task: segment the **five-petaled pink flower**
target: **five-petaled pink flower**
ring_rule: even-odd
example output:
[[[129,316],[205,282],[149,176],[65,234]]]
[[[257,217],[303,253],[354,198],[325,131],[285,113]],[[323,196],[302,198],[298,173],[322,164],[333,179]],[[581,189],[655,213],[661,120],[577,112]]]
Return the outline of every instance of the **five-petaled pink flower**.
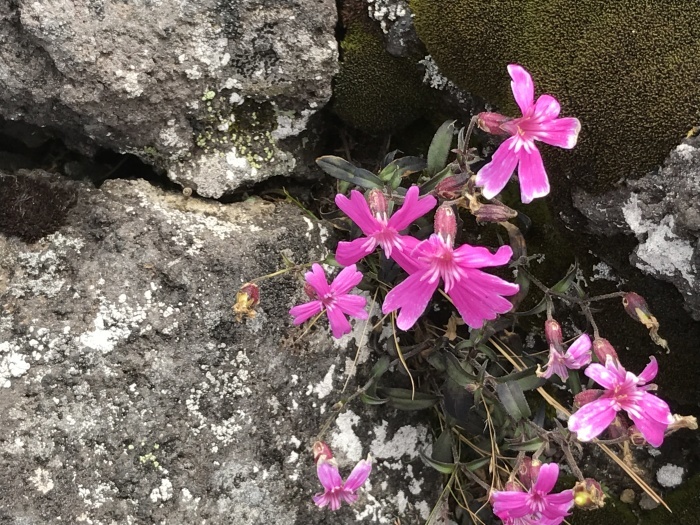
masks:
[[[533,199],[547,195],[550,190],[549,182],[536,141],[568,149],[575,147],[581,126],[577,118],[557,118],[560,111],[559,102],[550,95],[542,95],[534,102],[534,85],[530,74],[521,66],[512,64],[507,67],[512,80],[511,87],[516,101],[522,112],[522,117],[512,119],[498,114],[490,113],[479,114],[480,127],[490,133],[511,135],[498,148],[494,154],[491,161],[478,172],[476,182],[477,186],[483,186],[482,193],[488,199],[495,197],[505,186],[517,166],[521,192],[522,203],[530,203]]]
[[[351,331],[351,327],[346,315],[360,319],[367,319],[368,315],[365,310],[366,298],[347,293],[362,280],[362,273],[357,270],[355,265],[348,266],[342,270],[329,286],[324,270],[319,264],[313,264],[312,271],[306,273],[305,277],[307,284],[306,290],[312,301],[293,307],[289,312],[294,318],[294,324],[299,325],[325,309],[334,338],[339,338]]]
[[[556,494],[550,494],[556,483],[559,473],[559,468],[556,463],[541,465],[535,481],[526,491],[514,483],[509,483],[507,487],[512,490],[493,491],[490,496],[494,513],[508,525],[559,525],[569,513],[574,503],[572,488]]]
[[[569,347],[565,353],[556,348],[555,345],[550,345],[549,359],[546,365],[547,369],[542,373],[538,367],[537,376],[549,379],[553,374],[557,374],[563,381],[567,380],[569,375],[568,370],[580,369],[591,362],[591,342],[588,335],[582,333]]]
[[[488,249],[464,244],[455,250],[456,219],[451,207],[443,205],[437,210],[435,218],[435,234],[415,247],[411,255],[417,267],[413,269],[404,268],[410,273],[409,277],[391,290],[386,297],[381,310],[384,314],[400,309],[396,325],[403,330],[411,328],[425,310],[433,294],[442,280],[447,293],[465,322],[472,328],[480,328],[485,320],[495,319],[498,314],[509,312],[513,305],[503,297],[517,294],[519,287],[498,277],[482,272],[479,268],[508,264],[513,252],[509,246],[501,246],[494,255]]]
[[[647,391],[656,387],[648,384],[658,374],[658,366],[655,358],[651,357],[650,362],[639,376],[625,370],[619,362],[611,356],[607,356],[604,366],[600,364],[590,364],[584,373],[605,388],[604,392],[596,399],[584,405],[569,418],[568,425],[569,429],[577,434],[578,440],[589,441],[601,434],[614,420],[618,411],[624,410],[648,442],[656,448],[663,443],[665,430],[674,421],[669,408],[665,402]]]
[[[325,491],[317,494],[313,497],[315,504],[321,508],[327,506],[334,511],[339,509],[343,501],[349,504],[353,504],[358,499],[357,490],[365,483],[371,472],[372,466],[371,455],[365,460],[361,460],[354,468],[345,482],[342,479],[334,459],[328,460],[322,458],[318,459],[317,468],[318,477]]]
[[[406,270],[414,268],[413,263],[408,255],[419,242],[413,237],[399,234],[399,232],[409,227],[411,223],[431,210],[436,204],[436,198],[430,195],[419,198],[419,186],[413,186],[407,190],[402,207],[389,218],[386,198],[381,190],[371,190],[368,195],[369,203],[360,192],[352,189],[350,199],[339,193],[335,199],[336,205],[352,219],[360,228],[365,236],[349,242],[339,242],[335,256],[338,263],[344,266],[355,263],[375,250],[378,245],[382,248],[386,256],[393,259]]]

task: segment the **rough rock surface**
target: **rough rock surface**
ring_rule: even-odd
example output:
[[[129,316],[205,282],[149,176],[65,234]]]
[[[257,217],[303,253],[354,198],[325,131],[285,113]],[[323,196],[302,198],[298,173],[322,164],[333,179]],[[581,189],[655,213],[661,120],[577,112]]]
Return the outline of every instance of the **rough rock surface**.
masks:
[[[72,146],[89,151],[98,146],[133,154],[168,171],[173,180],[197,190],[202,195],[216,198],[242,184],[256,182],[270,176],[287,174],[299,163],[304,162],[301,137],[310,117],[331,98],[331,80],[337,69],[337,45],[334,33],[337,16],[334,0],[271,2],[267,0],[139,0],[124,2],[109,0],[13,0],[0,3],[0,117],[53,128]]]
[[[621,233],[635,235],[639,243],[630,256],[631,263],[646,273],[673,284],[682,294],[686,306],[695,320],[700,320],[700,252],[697,245],[700,235],[700,138],[693,138],[685,141],[672,152],[661,169],[636,180],[627,181],[624,186],[603,195],[592,196],[579,189],[573,195],[574,205],[590,220],[590,227],[594,233],[610,236]]]
[[[175,524],[318,525],[326,523],[417,523],[424,519],[441,486],[435,472],[422,465],[418,453],[432,442],[427,427],[383,407],[368,408],[353,402],[330,428],[327,437],[344,472],[370,451],[375,458],[375,469],[357,504],[332,515],[316,508],[309,497],[319,489],[310,453],[311,443],[340,395],[363,325],[340,341],[331,340],[324,326],[301,337],[301,329],[292,327],[286,311],[302,299],[300,276],[291,274],[261,281],[261,303],[254,318],[236,321],[230,308],[241,282],[272,272],[282,266],[281,254],[298,263],[323,259],[328,232],[292,205],[254,200],[225,205],[165,193],[143,181],[111,180],[98,189],[66,181],[76,198],[57,230],[31,244],[0,233],[0,419],[0,521],[4,523]],[[360,356],[360,373],[365,373],[374,359],[367,351]],[[50,176],[42,171],[19,175],[37,180]]]

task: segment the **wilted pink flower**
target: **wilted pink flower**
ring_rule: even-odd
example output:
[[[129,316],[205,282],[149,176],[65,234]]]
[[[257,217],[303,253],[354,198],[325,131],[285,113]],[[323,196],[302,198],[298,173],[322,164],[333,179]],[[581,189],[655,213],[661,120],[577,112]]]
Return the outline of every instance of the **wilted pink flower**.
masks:
[[[435,215],[435,234],[415,247],[411,255],[416,265],[416,269],[406,269],[411,275],[387,294],[382,309],[384,314],[400,309],[396,325],[403,330],[407,330],[414,325],[426,308],[433,294],[442,280],[447,293],[465,322],[472,328],[480,328],[485,320],[495,319],[498,314],[508,312],[513,306],[504,296],[517,294],[519,287],[498,277],[482,272],[477,268],[503,265],[508,263],[512,255],[511,247],[501,246],[494,255],[483,247],[476,247],[465,244],[454,250],[455,215],[449,206],[441,206]]]
[[[546,371],[542,372],[538,369],[537,374],[538,377],[550,378],[554,374],[558,375],[565,382],[568,378],[568,370],[580,369],[591,362],[591,342],[588,335],[584,334],[579,337],[569,346],[568,350],[564,353],[559,350],[552,344],[550,347],[549,359],[546,365]]]
[[[328,506],[334,511],[339,509],[343,501],[349,504],[353,504],[358,499],[357,490],[365,483],[371,472],[372,466],[371,455],[365,460],[361,460],[354,468],[345,482],[342,480],[337,466],[333,460],[328,461],[322,458],[317,462],[317,475],[324,489],[324,492],[316,494],[313,498],[315,504],[321,508]]]
[[[353,190],[349,199],[341,194],[336,195],[335,201],[337,206],[351,218],[360,228],[365,236],[349,242],[339,242],[336,253],[336,260],[343,266],[355,263],[375,250],[378,245],[383,249],[386,256],[390,257],[406,269],[405,262],[409,267],[413,267],[407,254],[414,248],[418,241],[411,237],[397,233],[409,227],[413,221],[429,212],[436,204],[436,198],[430,195],[419,198],[419,186],[413,186],[407,190],[403,206],[389,218],[387,208],[386,198],[381,190],[370,190],[369,195],[370,204],[359,191]]]
[[[313,264],[312,271],[305,273],[307,294],[314,300],[294,307],[289,312],[294,318],[294,325],[299,325],[325,309],[334,338],[339,338],[351,331],[351,327],[346,315],[360,319],[367,319],[368,315],[365,310],[366,298],[347,293],[362,280],[362,273],[357,270],[355,265],[348,266],[342,270],[329,286],[323,268],[318,264]]]
[[[493,491],[490,497],[494,513],[508,525],[559,525],[569,513],[574,503],[573,493],[571,489],[555,494],[550,494],[556,483],[559,473],[559,468],[556,463],[541,465],[535,483],[525,491],[517,485],[509,484],[512,490],[498,491]]]
[[[497,149],[490,162],[477,173],[476,184],[483,187],[482,193],[487,198],[493,198],[503,189],[517,167],[521,190],[521,199],[523,203],[530,203],[534,198],[546,196],[550,190],[549,183],[540,153],[534,141],[541,141],[554,146],[570,149],[576,145],[581,123],[575,118],[557,118],[560,111],[559,101],[549,95],[542,95],[534,102],[534,85],[530,75],[522,66],[511,64],[507,69],[512,79],[511,86],[516,101],[522,112],[522,117],[512,119],[496,114],[479,114],[479,122],[487,132],[511,135]]]
[[[658,366],[655,358],[651,357],[650,362],[638,377],[625,370],[620,363],[611,356],[607,356],[605,366],[598,364],[590,364],[584,373],[605,388],[604,393],[596,399],[584,405],[570,417],[568,424],[569,429],[577,434],[578,440],[589,441],[601,434],[613,421],[618,411],[624,410],[648,442],[656,448],[662,444],[666,428],[674,421],[667,403],[647,391],[655,387],[648,384],[658,373]]]

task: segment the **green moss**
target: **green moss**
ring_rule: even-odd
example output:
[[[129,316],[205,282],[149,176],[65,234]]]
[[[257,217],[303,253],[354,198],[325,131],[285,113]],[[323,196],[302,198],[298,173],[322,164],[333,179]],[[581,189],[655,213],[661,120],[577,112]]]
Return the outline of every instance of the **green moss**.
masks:
[[[341,44],[342,60],[340,71],[335,81],[334,92],[335,98],[333,106],[335,112],[346,122],[356,128],[369,133],[377,133],[396,130],[407,125],[422,115],[426,110],[429,102],[430,90],[422,82],[423,74],[419,67],[417,57],[398,58],[390,55],[385,49],[381,33],[365,23],[353,23],[349,28]]]
[[[675,525],[697,525],[700,521],[700,473],[696,475],[684,483],[676,490],[664,496],[664,499],[672,511],[671,515],[662,506],[647,512],[642,512],[641,517],[640,525],[667,525],[671,523]]]
[[[519,62],[533,74],[539,93],[550,92],[560,99],[563,114],[578,116],[583,126],[578,147],[571,151],[546,149],[551,172],[562,171],[572,176],[589,192],[608,189],[623,177],[639,177],[662,162],[667,154],[700,119],[700,99],[695,92],[696,75],[700,67],[700,4],[683,0],[619,0],[615,2],[588,0],[573,2],[561,0],[410,0],[417,32],[444,74],[463,88],[499,104],[507,111],[514,111],[506,65]]]
[[[637,518],[627,505],[615,500],[607,499],[604,507],[601,509],[586,511],[575,509],[572,516],[566,519],[572,525],[637,525]]]

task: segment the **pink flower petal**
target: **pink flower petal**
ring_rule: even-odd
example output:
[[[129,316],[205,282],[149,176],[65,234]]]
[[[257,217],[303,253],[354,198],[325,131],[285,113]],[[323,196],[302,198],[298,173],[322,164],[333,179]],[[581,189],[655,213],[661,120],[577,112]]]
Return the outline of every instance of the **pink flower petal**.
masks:
[[[577,118],[568,117],[541,123],[538,130],[532,132],[532,137],[547,144],[567,149],[571,149],[576,145],[581,127],[580,121]]]
[[[521,150],[519,154],[518,175],[521,192],[521,199],[523,203],[530,203],[533,199],[546,196],[550,191],[550,186],[539,150],[534,145],[529,151]]]
[[[616,415],[616,411],[613,407],[614,401],[608,398],[603,397],[589,403],[582,407],[569,418],[568,425],[569,430],[576,433],[579,441],[590,441],[602,433],[612,422]],[[590,365],[586,371],[588,371],[594,365]]]
[[[589,337],[587,334],[583,334],[571,344],[566,352],[565,359],[567,368],[572,369],[579,369],[591,362],[591,342]]]
[[[326,491],[330,491],[341,487],[343,482],[337,467],[332,463],[325,461],[319,461],[317,465],[317,473],[319,480]]]
[[[351,332],[352,328],[348,320],[343,312],[337,305],[329,305],[326,309],[332,334],[334,338],[339,339],[344,335]]]
[[[555,463],[549,463],[541,466],[538,476],[533,488],[536,491],[542,493],[549,493],[554,487],[559,475],[559,466]]]
[[[574,497],[573,490],[569,489],[555,494],[549,494],[546,498],[548,505],[554,506],[558,506],[566,508],[571,508],[574,503]]]
[[[618,379],[614,372],[602,365],[595,363],[588,365],[585,371],[585,375],[592,379],[605,388],[608,389],[614,388],[618,381]]]
[[[420,267],[421,265],[412,254],[420,241],[410,236],[400,236],[402,246],[400,250],[396,248],[392,250],[391,259],[395,261],[401,268],[409,274],[416,272]]]
[[[323,309],[323,304],[317,300],[298,305],[289,310],[289,314],[294,317],[293,324],[295,325],[299,325],[321,312]]]
[[[532,117],[541,123],[553,120],[557,118],[560,112],[560,105],[557,99],[550,95],[544,94],[537,99]]]
[[[305,273],[305,279],[307,282],[320,297],[330,293],[331,289],[328,284],[324,270],[319,264],[316,263],[312,265],[312,270]]]
[[[518,157],[513,148],[517,140],[515,137],[510,137],[500,145],[492,157],[491,161],[480,169],[476,178],[476,185],[482,187],[482,193],[486,199],[491,199],[501,192],[508,182],[518,164]]]
[[[499,518],[504,519],[521,517],[531,513],[530,507],[528,503],[529,493],[514,491],[493,491],[490,497],[494,512]]]
[[[397,326],[402,330],[407,330],[412,327],[423,313],[439,284],[439,279],[431,283],[424,279],[425,271],[418,271],[410,276],[390,291],[387,295],[382,307],[382,312],[385,314],[400,309],[399,315],[397,321]]]
[[[641,411],[627,411],[628,414],[648,443],[655,447],[659,447],[663,442],[665,432],[668,426],[668,423],[659,421],[643,411],[643,406]],[[650,393],[645,395],[653,397]]]
[[[341,194],[337,194],[335,198],[336,205],[358,225],[365,235],[370,235],[380,229],[380,225],[376,218],[372,216],[369,206],[364,196],[356,190],[352,190],[350,199]]]
[[[346,294],[353,288],[359,284],[363,277],[361,272],[357,271],[356,266],[353,264],[343,269],[336,277],[330,286],[330,290],[335,293],[336,296]]]
[[[519,290],[519,285],[504,280],[497,276],[475,269],[467,269],[463,272],[467,279],[464,286],[469,287],[474,287],[474,291],[480,291],[484,296],[491,295],[511,296],[517,294]]]
[[[401,231],[409,227],[414,221],[427,213],[435,207],[437,200],[431,194],[419,199],[419,187],[414,185],[409,188],[406,194],[404,202],[400,209],[394,213],[388,221],[388,225],[398,231]]]
[[[368,319],[368,314],[365,309],[366,305],[366,298],[361,296],[346,294],[336,298],[335,303],[342,312],[352,317],[359,319]]]
[[[658,364],[655,357],[651,356],[650,358],[650,362],[639,375],[638,378],[639,379],[638,384],[642,385],[646,384],[650,382],[655,378],[658,373]]]
[[[468,244],[463,244],[454,250],[455,258],[458,262],[459,266],[463,268],[479,268],[486,267],[501,266],[509,263],[512,256],[512,249],[508,246],[501,246],[494,255],[488,248],[477,246],[472,246]]]
[[[343,490],[340,493],[340,499],[344,500],[347,504],[351,505],[357,501],[358,497],[358,495],[349,491]]]
[[[344,241],[339,242],[337,248],[335,256],[336,260],[340,265],[345,266],[357,263],[359,260],[373,252],[377,245],[375,240],[365,237],[361,237],[350,242]]]
[[[655,420],[665,425],[669,425],[674,421],[669,407],[667,403],[653,394],[646,392],[642,392],[641,398],[637,403],[644,416]]]
[[[518,286],[491,275],[475,270],[469,270],[468,276],[455,283],[451,289],[449,295],[463,320],[472,328],[481,328],[485,320],[493,320],[501,313],[506,313],[512,309],[512,303],[499,295],[498,290],[507,289],[509,295],[517,294]]]
[[[534,84],[530,74],[522,66],[515,64],[510,64],[507,68],[512,81],[511,86],[514,97],[521,111],[524,115],[532,109],[534,100]]]
[[[348,477],[345,483],[344,488],[351,491],[355,491],[363,485],[370,475],[372,468],[372,464],[371,460],[360,460]]]

